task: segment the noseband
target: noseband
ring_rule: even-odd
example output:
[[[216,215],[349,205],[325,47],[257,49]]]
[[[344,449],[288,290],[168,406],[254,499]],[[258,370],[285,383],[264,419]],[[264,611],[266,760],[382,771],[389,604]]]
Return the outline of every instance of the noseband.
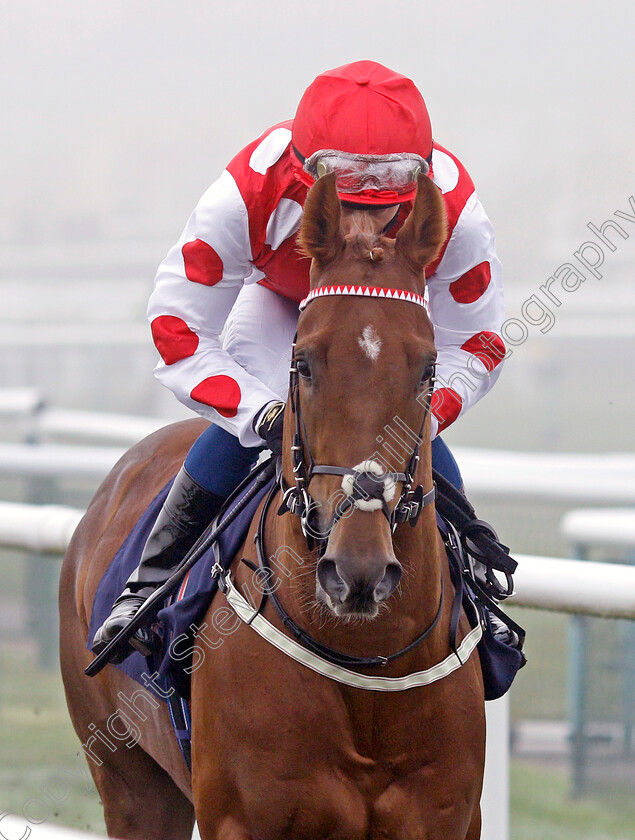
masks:
[[[426,420],[428,416],[435,378],[433,371],[427,382],[424,417],[411,455],[402,473],[385,470],[377,461],[367,460],[353,467],[316,464],[311,454],[300,402],[298,361],[295,355],[296,340],[293,341],[289,383],[290,403],[295,425],[291,450],[295,484],[289,487],[279,469],[278,481],[283,492],[283,500],[278,513],[289,511],[300,518],[302,530],[310,550],[317,547],[320,555],[324,553],[331,532],[339,520],[355,508],[367,511],[381,510],[394,530],[397,525],[407,521],[414,528],[424,507],[433,502],[436,494],[435,486],[425,494],[421,484],[413,488],[414,478],[420,458],[419,452]],[[342,476],[342,486],[345,496],[337,505],[326,530],[322,532],[318,529],[317,514],[319,506],[310,496],[308,488],[312,477],[321,474]],[[346,295],[403,300],[424,306],[423,296],[401,290],[359,286],[327,286],[313,290],[300,305],[301,312],[313,299],[331,295]],[[397,481],[402,484],[401,494],[393,510],[387,506],[394,496]]]

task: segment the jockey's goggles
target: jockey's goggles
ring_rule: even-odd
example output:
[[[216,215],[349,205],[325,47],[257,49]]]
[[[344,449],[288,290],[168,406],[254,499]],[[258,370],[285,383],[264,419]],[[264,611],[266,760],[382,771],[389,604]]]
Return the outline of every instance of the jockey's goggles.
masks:
[[[315,180],[331,172],[336,172],[336,185],[338,193],[351,194],[367,193],[365,191],[390,192],[400,196],[415,191],[418,174],[428,174],[430,168],[428,161],[416,154],[408,153],[377,155],[362,155],[326,149],[315,152],[303,162],[303,169]]]

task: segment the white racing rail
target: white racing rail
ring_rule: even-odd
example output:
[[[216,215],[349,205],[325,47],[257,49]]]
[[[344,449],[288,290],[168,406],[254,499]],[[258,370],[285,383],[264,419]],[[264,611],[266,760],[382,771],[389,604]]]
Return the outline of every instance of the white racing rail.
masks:
[[[609,618],[635,619],[635,566],[611,563],[579,561],[575,560],[523,555],[513,555],[519,564],[514,576],[516,595],[507,603],[520,606],[532,607],[543,610],[581,614]]]
[[[508,604],[559,612],[580,613],[602,617],[635,619],[635,566],[526,555],[514,555],[519,565],[515,575],[516,593]],[[84,514],[79,509],[58,505],[30,505],[6,502],[0,502],[0,546],[25,549],[50,554],[63,554],[75,528]]]
[[[16,388],[0,389],[0,419],[21,420],[30,439],[39,442],[58,437],[105,442],[127,446],[135,443],[171,421],[123,414],[60,409],[49,407],[37,388]]]
[[[55,409],[44,409],[38,423],[38,429],[44,435],[72,435],[88,439],[93,438],[109,440],[114,443],[131,444],[136,442],[164,426],[171,421],[111,413],[107,414],[84,411]]]
[[[83,515],[83,511],[74,508],[58,505],[32,505],[16,503],[0,502],[0,545],[9,548],[21,548],[31,551],[46,554],[61,554],[65,553],[73,533]]]
[[[106,446],[101,447],[55,444],[34,444],[0,443],[0,475],[10,475],[43,477],[47,476],[63,478],[86,478],[101,482],[125,451],[123,448]]]
[[[600,546],[608,548],[631,548],[635,546],[635,508],[614,508],[601,510],[573,510],[566,514],[562,521],[561,532],[572,544],[583,546],[587,545]]]
[[[575,504],[635,504],[635,455],[624,453],[578,454],[517,452],[456,447],[453,452],[460,465],[465,482],[471,493],[500,499],[554,501]],[[172,421],[118,414],[55,409],[47,407],[38,391],[32,388],[0,389],[0,417],[20,417],[29,420],[30,433],[38,440],[61,437],[106,442],[124,447],[131,445]],[[113,446],[104,452],[104,447],[63,447],[48,443],[39,445],[38,452],[46,474],[53,474],[57,468],[61,474],[68,474],[66,468],[79,471],[78,461],[84,461],[84,474],[93,474],[102,479],[124,450]],[[1,444],[0,449],[0,472],[37,474],[32,453],[15,444]]]
[[[529,500],[562,502],[567,504],[616,505],[635,504],[635,455],[627,453],[605,453],[577,454],[521,452],[453,447],[452,451],[460,467],[465,484],[470,493],[517,502]]]

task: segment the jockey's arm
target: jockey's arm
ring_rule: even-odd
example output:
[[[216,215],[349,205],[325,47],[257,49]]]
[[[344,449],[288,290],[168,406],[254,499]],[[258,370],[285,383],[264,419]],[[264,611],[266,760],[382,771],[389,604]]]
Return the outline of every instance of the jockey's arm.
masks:
[[[430,315],[434,324],[437,355],[436,383],[432,401],[432,436],[441,432],[486,394],[498,378],[505,352],[501,329],[505,317],[501,265],[497,257],[493,228],[476,194],[472,193],[459,216],[442,259],[428,281]]]
[[[172,391],[183,404],[236,435],[244,446],[262,445],[262,441],[253,430],[252,421],[266,403],[280,398],[258,379],[248,373],[222,348],[220,335],[243,284],[257,281],[263,275],[252,266],[247,212],[235,182],[226,170],[204,194],[189,220],[181,237],[160,265],[148,307],[153,337],[161,358],[155,370],[156,378]]]

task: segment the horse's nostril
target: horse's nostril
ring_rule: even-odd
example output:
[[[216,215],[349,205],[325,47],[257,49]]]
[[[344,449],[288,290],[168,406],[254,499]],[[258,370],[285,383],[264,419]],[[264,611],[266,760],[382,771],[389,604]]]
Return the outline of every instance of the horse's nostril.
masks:
[[[387,567],[382,579],[375,588],[374,595],[375,601],[379,603],[385,601],[394,591],[400,582],[402,571],[401,566],[397,563],[390,563]]]
[[[342,603],[346,598],[350,589],[338,573],[336,563],[328,559],[323,559],[318,563],[317,576],[320,584],[322,588],[329,596],[334,603]]]

